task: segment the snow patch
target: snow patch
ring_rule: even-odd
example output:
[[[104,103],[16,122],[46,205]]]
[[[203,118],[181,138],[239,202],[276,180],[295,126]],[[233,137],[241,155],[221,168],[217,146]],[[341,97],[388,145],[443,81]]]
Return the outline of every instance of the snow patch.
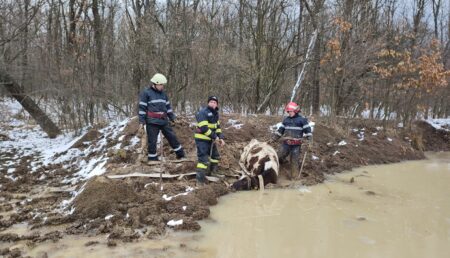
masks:
[[[347,142],[344,140],[343,140],[339,142],[338,145],[339,146],[343,146],[347,145]]]
[[[182,225],[183,223],[183,219],[179,219],[181,220],[171,220],[168,222],[167,223],[168,226],[173,226]]]
[[[429,119],[425,121],[430,124],[433,127],[438,130],[443,130],[449,132],[450,132],[450,118],[446,118],[448,119]]]
[[[231,125],[227,127],[227,129],[231,127],[233,127],[237,129],[241,129],[244,124],[240,122],[237,120],[232,119],[228,119],[227,125]]]

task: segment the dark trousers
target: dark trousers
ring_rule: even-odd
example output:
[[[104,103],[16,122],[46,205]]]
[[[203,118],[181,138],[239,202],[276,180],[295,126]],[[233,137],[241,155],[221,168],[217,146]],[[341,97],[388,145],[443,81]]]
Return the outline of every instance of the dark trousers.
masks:
[[[288,155],[290,154],[290,160],[291,164],[290,175],[288,175],[292,178],[298,174],[299,167],[300,163],[300,159],[301,145],[289,145],[285,143],[283,143],[281,147],[281,149],[278,153],[278,155],[280,163],[284,163],[285,162]]]
[[[197,180],[204,183],[204,178],[205,174],[209,174],[208,167],[209,163],[210,164],[209,168],[212,169],[217,168],[220,159],[220,155],[217,148],[215,144],[210,141],[206,141],[195,139],[195,141],[197,148],[197,156],[198,160],[197,167]],[[210,151],[212,147],[212,152]]]
[[[163,125],[151,124],[147,124],[146,129],[147,127],[148,143],[148,160],[157,160],[158,155],[157,154],[157,140],[160,130],[164,136],[168,141],[173,150],[176,152],[177,156],[184,156],[184,151],[181,145],[177,139],[175,134],[173,130],[169,124]]]

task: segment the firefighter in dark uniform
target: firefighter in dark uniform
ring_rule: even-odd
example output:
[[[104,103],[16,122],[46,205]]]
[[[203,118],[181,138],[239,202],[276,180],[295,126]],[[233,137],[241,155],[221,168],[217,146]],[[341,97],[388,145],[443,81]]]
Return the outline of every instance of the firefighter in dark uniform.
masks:
[[[159,161],[157,153],[157,138],[160,131],[168,141],[170,145],[175,152],[178,159],[184,158],[185,154],[183,149],[176,136],[169,122],[174,123],[176,117],[172,109],[167,96],[163,90],[164,86],[167,82],[166,76],[156,73],[150,80],[152,84],[148,87],[140,94],[139,109],[139,122],[142,128],[145,124],[148,137],[148,161]]]
[[[208,99],[208,105],[200,109],[196,115],[197,125],[196,132],[194,136],[197,149],[197,155],[198,159],[196,176],[197,182],[201,185],[205,183],[205,175],[210,175],[218,172],[218,165],[220,157],[216,144],[222,146],[225,144],[220,126],[218,107],[218,98],[214,96],[210,96]]]
[[[298,105],[293,102],[289,102],[284,110],[288,113],[288,116],[283,120],[282,124],[275,133],[272,138],[272,142],[278,141],[277,140],[284,135],[282,143],[281,148],[278,153],[280,163],[283,163],[289,154],[291,155],[291,170],[290,175],[291,179],[295,176],[294,172],[299,170],[300,156],[301,146],[303,138],[310,139],[312,135],[311,128],[307,119],[299,114],[300,109]]]

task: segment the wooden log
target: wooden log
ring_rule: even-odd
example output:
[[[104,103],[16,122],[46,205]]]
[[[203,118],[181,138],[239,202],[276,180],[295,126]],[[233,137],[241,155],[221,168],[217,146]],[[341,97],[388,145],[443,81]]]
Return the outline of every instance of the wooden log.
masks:
[[[108,178],[113,179],[118,179],[132,177],[141,177],[158,178],[158,180],[161,176],[164,179],[171,179],[178,178],[181,176],[193,175],[197,174],[194,172],[190,172],[192,173],[182,174],[174,174],[154,173],[147,174],[143,173],[135,173],[120,175],[111,175],[107,176]]]

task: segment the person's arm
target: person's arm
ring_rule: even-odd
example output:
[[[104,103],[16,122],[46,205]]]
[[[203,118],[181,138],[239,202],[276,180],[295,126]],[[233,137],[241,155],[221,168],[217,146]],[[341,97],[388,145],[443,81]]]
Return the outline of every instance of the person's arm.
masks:
[[[148,101],[148,95],[145,91],[141,92],[139,100],[139,109],[138,113],[139,121],[140,124],[145,124],[146,122],[146,116]]]
[[[169,100],[166,94],[166,102],[167,114],[170,121],[174,121],[176,119],[176,115],[174,113]]]
[[[219,138],[223,140],[224,136],[223,138],[223,133],[220,126],[220,121],[217,121],[217,124],[216,133]]]
[[[284,119],[281,125],[275,133],[274,136],[275,134],[274,138],[275,136],[277,140],[278,139],[284,134],[285,130],[285,121]]]
[[[305,117],[303,120],[303,126],[302,128],[303,132],[303,136],[309,139],[310,138],[312,137],[312,133],[311,128],[309,124],[309,122]]]
[[[205,135],[213,139],[216,139],[217,137],[216,133],[215,133],[208,127],[208,123],[207,114],[205,114],[205,112],[200,111],[197,115],[196,117],[197,121],[197,133],[200,133]]]

